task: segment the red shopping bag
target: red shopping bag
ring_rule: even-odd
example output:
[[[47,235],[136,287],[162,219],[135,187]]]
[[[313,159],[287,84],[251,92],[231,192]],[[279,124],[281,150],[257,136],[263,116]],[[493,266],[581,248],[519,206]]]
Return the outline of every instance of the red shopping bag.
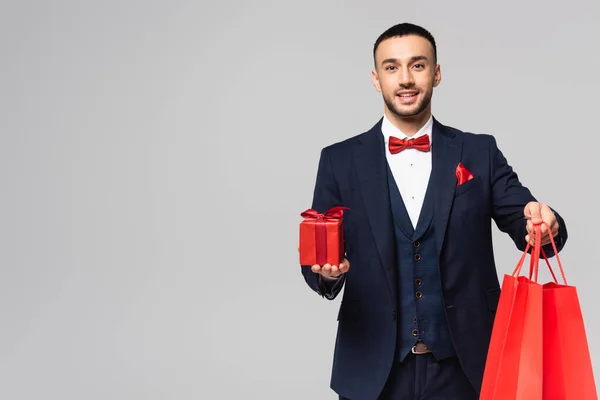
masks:
[[[541,251],[551,273],[554,281],[543,285],[543,325],[544,329],[543,344],[544,355],[543,392],[543,400],[597,400],[598,398],[584,321],[576,288],[567,284],[563,268],[554,241],[551,240],[564,284],[559,283],[543,250],[534,248],[532,254],[537,254]]]
[[[480,396],[480,400],[527,400],[542,399],[543,389],[543,290],[542,285],[537,283],[537,273],[532,280],[533,268],[533,257],[531,261],[529,278],[519,275],[524,261],[530,247],[529,243],[511,276],[505,275],[503,281],[487,356]]]

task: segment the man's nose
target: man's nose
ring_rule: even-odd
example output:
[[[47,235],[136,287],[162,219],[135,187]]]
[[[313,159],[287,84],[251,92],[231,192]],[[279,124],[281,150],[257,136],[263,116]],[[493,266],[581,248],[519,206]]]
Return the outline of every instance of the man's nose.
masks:
[[[399,80],[399,85],[402,86],[411,86],[414,84],[414,80],[412,75],[408,69],[402,69],[400,73]]]

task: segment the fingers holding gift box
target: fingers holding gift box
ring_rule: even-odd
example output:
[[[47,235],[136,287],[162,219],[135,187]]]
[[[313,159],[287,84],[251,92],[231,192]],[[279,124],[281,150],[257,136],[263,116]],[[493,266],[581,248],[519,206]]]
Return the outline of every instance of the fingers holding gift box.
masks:
[[[344,258],[339,265],[334,265],[328,264],[322,265],[315,264],[311,266],[312,272],[317,273],[326,278],[330,279],[335,280],[348,271],[350,267],[350,263],[348,259]],[[300,245],[298,245],[298,251],[300,251]]]
[[[327,278],[336,279],[344,273],[348,272],[350,265],[349,261],[345,257],[342,262],[338,265],[334,265],[326,264],[322,266],[318,265],[319,264],[312,265],[311,269],[313,272],[321,274],[323,277]]]

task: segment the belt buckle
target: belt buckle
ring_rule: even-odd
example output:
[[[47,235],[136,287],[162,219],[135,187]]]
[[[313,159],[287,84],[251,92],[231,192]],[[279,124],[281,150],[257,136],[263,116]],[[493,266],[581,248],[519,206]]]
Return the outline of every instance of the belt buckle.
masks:
[[[424,348],[424,350],[422,351],[417,350],[417,345],[415,345],[411,348],[411,352],[414,354],[425,354],[429,353],[429,350],[426,345],[421,342]]]

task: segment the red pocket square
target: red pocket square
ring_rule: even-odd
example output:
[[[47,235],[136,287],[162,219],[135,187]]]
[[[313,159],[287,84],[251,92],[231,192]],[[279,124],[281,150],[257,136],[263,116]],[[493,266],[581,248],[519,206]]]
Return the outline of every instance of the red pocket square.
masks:
[[[457,185],[458,186],[459,186],[468,181],[474,178],[473,174],[461,163],[459,163],[456,168],[456,175],[458,180]]]

